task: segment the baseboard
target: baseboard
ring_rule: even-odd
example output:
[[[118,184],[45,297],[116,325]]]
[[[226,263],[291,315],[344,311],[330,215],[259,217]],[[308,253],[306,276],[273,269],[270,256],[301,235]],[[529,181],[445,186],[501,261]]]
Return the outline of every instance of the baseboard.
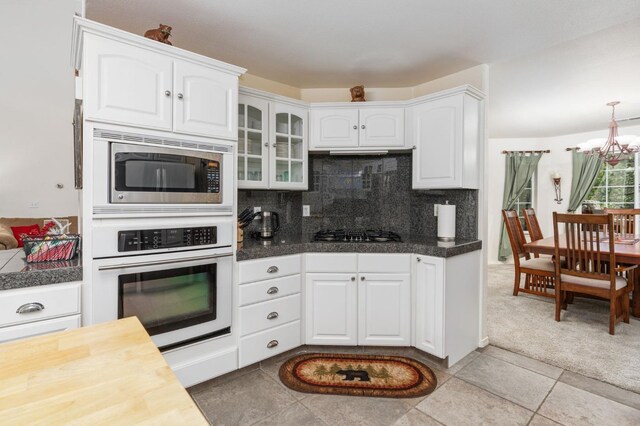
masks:
[[[487,335],[486,337],[482,338],[479,342],[479,347],[483,348],[489,345],[489,339]]]

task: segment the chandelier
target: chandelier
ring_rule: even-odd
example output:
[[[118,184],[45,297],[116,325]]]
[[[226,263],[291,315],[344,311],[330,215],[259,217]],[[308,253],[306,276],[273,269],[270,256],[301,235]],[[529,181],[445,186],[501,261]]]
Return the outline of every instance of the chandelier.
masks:
[[[609,125],[609,134],[607,139],[602,138],[592,139],[578,145],[578,148],[587,155],[599,155],[606,162],[612,166],[617,165],[621,160],[630,155],[640,151],[640,140],[634,136],[628,135],[618,136],[618,125],[615,119],[615,107],[621,102],[615,101],[606,104],[612,108],[611,121]]]

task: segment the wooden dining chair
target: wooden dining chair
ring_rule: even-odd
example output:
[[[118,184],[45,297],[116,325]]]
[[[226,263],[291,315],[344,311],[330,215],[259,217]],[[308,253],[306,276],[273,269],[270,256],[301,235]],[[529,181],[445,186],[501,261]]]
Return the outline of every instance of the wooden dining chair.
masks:
[[[544,238],[543,234],[540,227],[534,208],[523,208],[522,210],[527,229],[529,233],[530,239],[532,241],[536,241]]]
[[[615,238],[610,238],[614,225],[613,214],[599,215],[561,214],[553,212],[555,257],[565,256],[562,264],[555,264],[556,303],[555,320],[560,321],[561,309],[566,307],[566,297],[568,292],[580,293],[607,299],[610,305],[609,332],[612,336],[615,331],[615,324],[621,320],[629,324],[629,295],[633,288],[633,278],[635,266],[617,266],[615,252]],[[603,247],[608,247],[608,253],[602,253]],[[564,234],[560,233],[559,225],[563,227]],[[564,241],[564,247],[560,246],[560,240]],[[626,272],[627,278],[620,275]]]
[[[513,295],[517,296],[520,291],[536,295],[548,297],[554,297],[554,289],[555,269],[554,264],[550,258],[531,258],[529,254],[524,250],[524,245],[526,241],[519,217],[516,211],[510,210],[502,210],[503,218],[513,253],[515,274]],[[525,278],[524,287],[520,287],[522,274],[525,274]]]
[[[614,232],[618,234],[635,234],[635,216],[640,215],[640,209],[622,209],[608,208],[604,210],[605,214],[609,213],[613,214],[614,222]]]

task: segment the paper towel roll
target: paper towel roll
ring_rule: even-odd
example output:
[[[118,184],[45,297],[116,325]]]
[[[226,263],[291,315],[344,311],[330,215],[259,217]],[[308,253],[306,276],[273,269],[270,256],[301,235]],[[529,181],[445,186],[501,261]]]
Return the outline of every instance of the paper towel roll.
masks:
[[[437,235],[439,241],[451,241],[455,240],[455,228],[456,206],[454,205],[444,204],[438,206],[438,215],[437,224],[438,228]]]

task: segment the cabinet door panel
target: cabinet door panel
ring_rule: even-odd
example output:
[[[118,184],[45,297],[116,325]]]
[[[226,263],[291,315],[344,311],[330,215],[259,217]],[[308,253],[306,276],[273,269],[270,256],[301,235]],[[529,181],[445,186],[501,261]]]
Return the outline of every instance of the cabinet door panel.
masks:
[[[269,149],[269,189],[300,189],[304,190],[308,189],[308,131],[307,127],[309,110],[282,103],[274,102],[270,119],[271,145]]]
[[[404,109],[400,108],[374,108],[370,109],[360,109],[360,131],[359,146],[364,147],[398,147],[400,148],[405,146],[404,133]]]
[[[432,258],[424,256],[416,256],[415,291],[415,347],[444,359],[444,264],[442,258]]]
[[[186,62],[176,61],[174,71],[174,107],[175,113],[174,128],[175,132],[230,139],[235,139],[237,135],[237,78],[199,65]]]
[[[358,128],[358,109],[322,109],[322,110],[311,110],[311,149],[340,148],[352,148],[358,146],[359,131]]]
[[[413,173],[413,188],[450,188],[462,186],[462,163],[463,155],[462,151],[463,135],[463,96],[459,95],[426,103],[412,108],[413,136],[416,149],[413,155],[414,162]]]
[[[357,345],[357,317],[358,313],[357,298],[357,284],[355,280],[355,274],[332,274],[310,273],[306,275],[306,344]]]
[[[238,167],[237,175],[239,188],[254,189],[268,189],[269,145],[269,101],[245,95],[239,95],[238,114]]]
[[[133,125],[165,130],[172,130],[172,61],[162,55],[122,43],[97,37],[86,35],[84,41],[84,68],[83,73],[84,95],[84,116],[88,119]]]
[[[410,346],[410,274],[360,274],[358,298],[359,310],[358,333],[359,337],[358,343],[362,345],[385,345]]]

